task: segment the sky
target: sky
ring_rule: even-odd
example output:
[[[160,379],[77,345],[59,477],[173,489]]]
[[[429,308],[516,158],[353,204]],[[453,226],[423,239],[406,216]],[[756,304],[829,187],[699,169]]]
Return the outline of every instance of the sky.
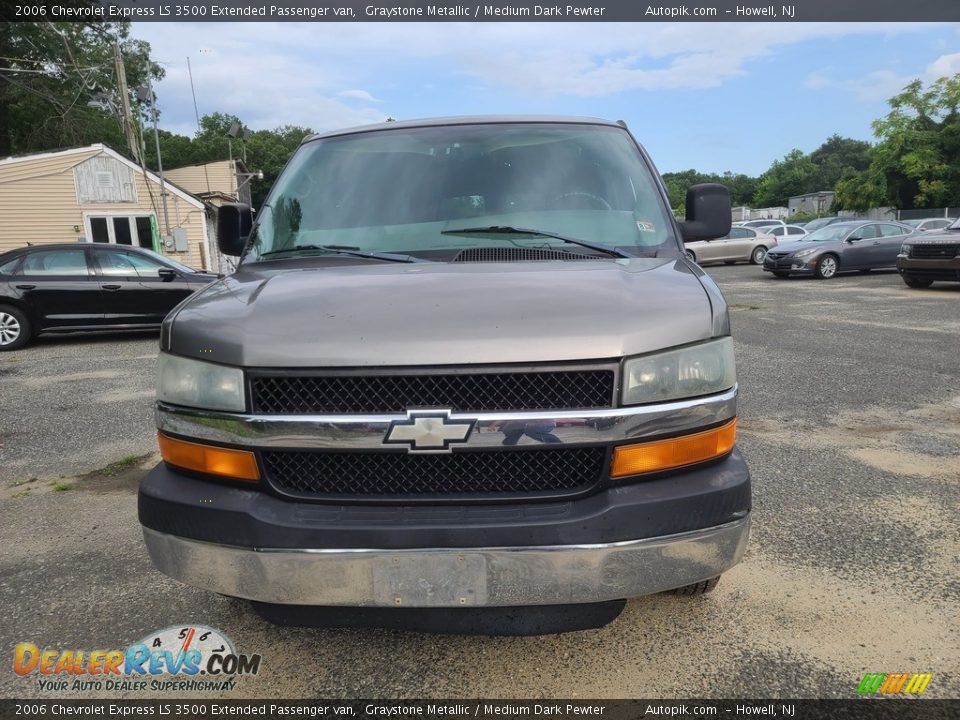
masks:
[[[187,65],[189,56],[200,115],[214,112],[235,113],[252,130],[298,124],[319,131],[382,121],[389,116],[400,119],[470,114],[561,114],[623,119],[663,173],[688,169],[758,175],[795,147],[809,153],[833,134],[871,141],[871,121],[888,113],[887,100],[915,78],[927,81],[960,72],[960,24],[882,23],[634,23],[278,23],[142,23],[133,25],[132,36],[151,42],[153,57],[165,67],[166,77],[156,88],[164,129],[193,136],[196,122]]]

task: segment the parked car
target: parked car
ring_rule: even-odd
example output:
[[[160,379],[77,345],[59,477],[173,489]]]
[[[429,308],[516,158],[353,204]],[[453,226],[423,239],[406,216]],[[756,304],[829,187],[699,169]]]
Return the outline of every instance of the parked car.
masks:
[[[814,231],[798,241],[783,244],[767,254],[762,269],[780,278],[795,274],[813,275],[822,279],[828,279],[840,272],[857,270],[863,272],[875,269],[892,269],[896,267],[897,257],[904,240],[914,232],[914,228],[898,222],[857,221],[834,223]]]
[[[960,282],[960,223],[956,222],[944,231],[931,231],[906,239],[896,260],[897,269],[906,285],[913,288],[926,288],[936,281],[945,281]]]
[[[762,263],[768,250],[777,245],[777,239],[763,230],[741,226],[731,228],[728,234],[720,238],[710,240],[685,243],[685,254],[689,259],[702,265],[711,262],[725,262],[730,265],[742,260],[756,265]]]
[[[158,327],[168,312],[185,298],[216,278],[215,274],[196,270],[148,250],[124,245],[92,243],[58,243],[24,247],[0,254],[0,351],[16,350],[38,334],[111,329],[136,329]]]
[[[805,224],[804,228],[807,233],[811,233],[823,227],[840,222],[848,222],[857,220],[859,218],[834,216],[813,219]]]
[[[773,236],[780,242],[789,241],[793,241],[801,239],[808,233],[804,228],[794,224],[775,226],[762,228],[762,232]]]
[[[498,116],[391,122],[305,138],[273,186],[250,233],[250,207],[226,204],[218,212],[218,244],[223,253],[240,258],[236,272],[191,297],[165,320],[161,337],[156,414],[162,460],[140,484],[138,509],[147,549],[158,570],[184,583],[257,602],[257,611],[279,623],[383,625],[495,633],[552,632],[609,623],[629,597],[674,589],[684,595],[705,592],[743,555],[751,516],[749,471],[734,446],[737,389],[727,304],[713,280],[683,256],[682,241],[720,237],[730,230],[730,193],[719,184],[694,185],[686,195],[687,220],[677,223],[647,154],[622,124],[590,119]]]
[[[956,220],[955,218],[930,218],[903,220],[902,222],[913,227],[922,232],[926,232],[946,229],[953,224]]]
[[[759,219],[757,220],[743,221],[740,226],[758,229],[774,226],[781,226],[785,224],[782,220],[772,219]]]

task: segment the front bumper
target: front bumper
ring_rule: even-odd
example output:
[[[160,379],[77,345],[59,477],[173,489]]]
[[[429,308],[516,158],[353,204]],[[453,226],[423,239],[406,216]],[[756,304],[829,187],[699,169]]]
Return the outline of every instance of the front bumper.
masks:
[[[809,258],[797,258],[793,257],[771,258],[768,252],[761,269],[767,272],[783,272],[793,274],[813,274],[815,270],[817,257]]]
[[[257,491],[223,486],[174,473],[161,464],[141,484],[138,508],[148,550],[157,568],[179,581],[223,594],[271,603],[332,606],[435,607],[551,605],[615,600],[671,589],[717,576],[740,561],[749,535],[750,476],[737,450],[719,462],[610,489],[574,501],[505,505],[419,506],[322,505],[293,502]]]
[[[897,270],[902,275],[933,280],[954,281],[960,281],[960,255],[949,259],[897,257]]]

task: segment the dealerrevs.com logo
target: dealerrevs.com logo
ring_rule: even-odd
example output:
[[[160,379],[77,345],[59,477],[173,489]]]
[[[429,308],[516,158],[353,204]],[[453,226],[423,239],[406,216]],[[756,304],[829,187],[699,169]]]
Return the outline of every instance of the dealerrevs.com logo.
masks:
[[[918,673],[903,672],[899,673],[866,673],[861,680],[856,691],[858,695],[918,695],[924,692],[932,679],[932,673]]]
[[[256,675],[260,669],[261,655],[238,654],[229,638],[218,630],[200,625],[168,626],[123,649],[93,650],[43,648],[32,642],[18,643],[14,649],[13,670],[17,675],[36,678],[38,689],[45,691],[122,691],[156,690],[181,692],[188,691],[225,691],[234,689],[239,675]]]

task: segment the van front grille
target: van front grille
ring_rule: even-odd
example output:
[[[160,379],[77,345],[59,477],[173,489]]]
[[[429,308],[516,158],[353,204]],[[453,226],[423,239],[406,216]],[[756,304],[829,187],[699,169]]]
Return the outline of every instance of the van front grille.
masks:
[[[516,372],[478,372],[439,374],[396,374],[374,375],[326,374],[300,372],[264,373],[251,372],[250,386],[253,412],[259,414],[339,414],[402,413],[411,408],[442,408],[460,412],[474,412],[608,408],[613,406],[615,379],[614,369],[586,369]]]
[[[380,498],[429,499],[433,496],[463,500],[472,495],[487,497],[492,494],[523,495],[567,493],[595,486],[603,477],[606,464],[607,448],[600,446],[570,448],[519,448],[420,455],[394,452],[310,451],[277,450],[263,451],[261,456],[267,480],[281,492],[307,499]]]

